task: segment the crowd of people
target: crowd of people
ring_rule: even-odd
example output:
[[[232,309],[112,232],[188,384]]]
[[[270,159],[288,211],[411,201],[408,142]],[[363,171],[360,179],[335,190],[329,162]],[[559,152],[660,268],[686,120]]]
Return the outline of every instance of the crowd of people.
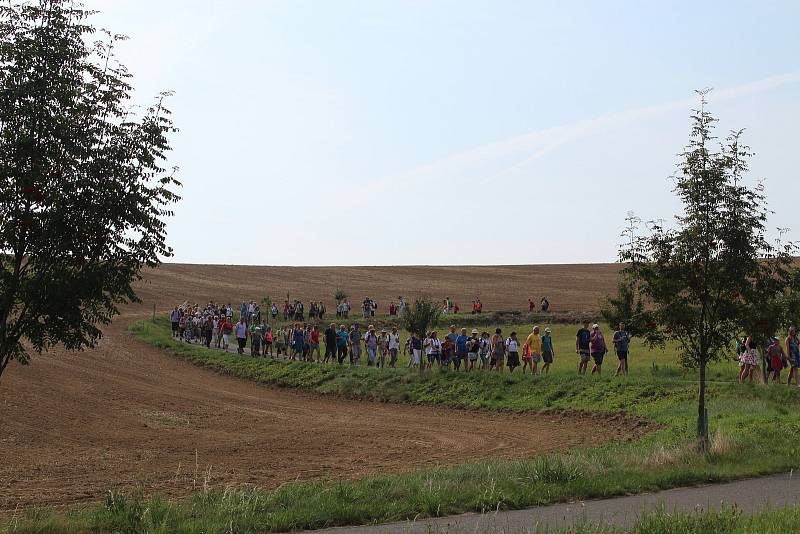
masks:
[[[793,382],[800,387],[800,341],[796,327],[791,327],[783,343],[778,338],[773,336],[768,339],[761,357],[756,344],[751,336],[746,336],[737,341],[737,351],[740,365],[739,382],[754,381],[755,377],[760,376],[762,371],[762,357],[763,361],[764,378],[780,384],[783,369],[789,369],[787,383],[789,387]]]
[[[238,321],[233,322],[233,306],[210,302],[206,306],[184,304],[173,309],[170,315],[173,336],[185,341],[225,350],[232,350],[231,337],[235,338],[237,353],[254,357],[278,357],[309,362],[360,365],[363,361],[367,366],[396,367],[401,354],[408,357],[408,367],[433,367],[468,372],[478,369],[513,372],[521,366],[521,372],[536,375],[548,373],[556,355],[551,329],[534,326],[523,341],[514,330],[506,337],[500,327],[494,333],[452,326],[441,338],[435,329],[420,337],[413,333],[402,340],[397,327],[377,329],[371,324],[363,332],[359,324],[347,325],[331,323],[321,332],[316,323],[303,321],[303,307],[301,302],[285,303],[284,318],[289,324],[277,325],[275,321],[278,314],[275,304],[270,306],[273,328],[266,315],[262,315],[258,304],[252,301],[240,304]],[[601,374],[603,362],[608,350],[600,325],[586,322],[577,332],[575,342],[579,374],[587,374],[589,362],[593,362],[591,374]],[[621,323],[611,339],[618,361],[617,374],[628,374],[627,361],[631,336]],[[365,299],[362,310],[365,318],[372,318],[377,305],[370,299]],[[310,318],[323,319],[325,307],[313,302],[309,310]],[[400,306],[405,306],[404,300],[400,299]]]

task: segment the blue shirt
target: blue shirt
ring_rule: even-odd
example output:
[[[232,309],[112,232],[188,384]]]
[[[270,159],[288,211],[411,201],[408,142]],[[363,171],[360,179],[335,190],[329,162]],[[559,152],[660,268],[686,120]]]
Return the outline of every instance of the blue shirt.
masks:
[[[613,342],[617,351],[620,352],[628,352],[629,349],[630,337],[629,333],[626,331],[615,331],[613,338]]]
[[[541,338],[542,344],[542,349],[544,353],[552,353],[553,351],[552,341],[552,337],[548,335],[546,335]]]
[[[468,336],[461,334],[456,339],[456,348],[457,352],[462,353],[467,353],[467,346]]]
[[[348,332],[344,330],[339,330],[336,334],[337,341],[336,342],[338,347],[346,347],[348,342],[349,336]]]

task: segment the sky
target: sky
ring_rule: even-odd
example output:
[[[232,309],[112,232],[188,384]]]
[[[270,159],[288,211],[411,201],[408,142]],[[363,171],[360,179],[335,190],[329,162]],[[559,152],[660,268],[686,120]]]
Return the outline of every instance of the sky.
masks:
[[[645,220],[670,219],[680,210],[670,178],[688,137],[691,110],[699,105],[694,90],[710,87],[709,108],[718,118],[717,135],[745,127],[744,141],[754,150],[749,181],[764,180],[774,228],[791,228],[787,238],[800,240],[797,125],[800,121],[800,1],[629,1],[315,0],[88,0],[85,7],[98,10],[91,22],[131,38],[119,45],[118,56],[134,75],[135,102],[145,105],[163,89],[176,92],[167,102],[179,131],[168,164],[180,166],[181,200],[168,224],[168,240],[177,262],[267,265],[422,265],[587,263],[615,261],[628,210]]]

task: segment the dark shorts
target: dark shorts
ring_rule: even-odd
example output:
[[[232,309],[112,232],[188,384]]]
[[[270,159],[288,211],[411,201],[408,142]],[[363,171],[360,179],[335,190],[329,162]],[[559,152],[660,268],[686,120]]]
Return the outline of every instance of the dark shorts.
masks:
[[[171,324],[173,332],[178,330],[179,326],[179,322],[172,322]]]
[[[543,352],[543,359],[544,363],[551,364],[552,364],[553,360],[553,353],[551,352]]]
[[[596,365],[602,365],[605,354],[606,353],[600,352],[596,352],[591,355]]]
[[[617,356],[619,360],[626,360],[628,357],[628,351],[617,351]]]
[[[467,352],[463,352],[459,351],[456,354],[457,358],[465,360],[467,359]]]
[[[441,361],[439,353],[432,353],[427,355],[427,358],[429,363],[433,363],[435,361]]]
[[[510,367],[515,367],[520,365],[519,353],[515,352],[509,352],[508,355],[507,362],[507,366]]]
[[[586,363],[590,360],[590,356],[589,352],[580,351],[580,360],[582,363]]]

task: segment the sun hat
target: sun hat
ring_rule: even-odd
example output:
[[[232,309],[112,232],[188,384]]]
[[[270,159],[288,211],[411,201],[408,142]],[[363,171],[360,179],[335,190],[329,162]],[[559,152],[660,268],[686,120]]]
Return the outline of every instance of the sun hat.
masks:
[[[595,323],[596,324],[593,324],[592,328],[595,329],[599,329],[599,324]]]
[[[551,328],[547,327],[546,329],[545,327],[545,333],[550,333],[552,332]]]
[[[478,334],[478,330],[477,329],[473,329],[471,333],[474,334]]]

